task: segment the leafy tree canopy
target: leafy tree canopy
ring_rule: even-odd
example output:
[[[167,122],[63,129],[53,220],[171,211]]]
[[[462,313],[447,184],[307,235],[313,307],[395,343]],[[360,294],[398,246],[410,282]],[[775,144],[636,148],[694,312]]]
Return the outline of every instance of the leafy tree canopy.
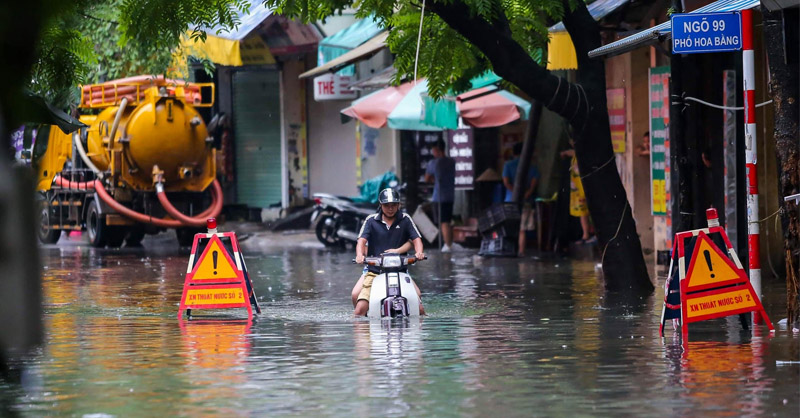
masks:
[[[267,4],[282,14],[299,18],[306,22],[321,20],[348,7],[357,8],[356,16],[362,18],[374,14],[382,26],[392,29],[387,42],[390,49],[395,55],[396,81],[403,78],[413,78],[416,63],[418,77],[428,77],[428,93],[435,97],[443,96],[451,87],[457,91],[466,90],[470,79],[492,68],[489,60],[473,45],[430,10],[425,11],[422,29],[418,62],[416,58],[422,0],[310,0],[299,2],[292,0],[266,0]],[[426,0],[428,10],[433,3],[445,3],[461,2],[467,5],[471,13],[490,22],[506,21],[514,39],[527,51],[536,62],[542,64],[548,37],[548,22],[559,20],[563,14],[563,6],[561,0]]]
[[[97,82],[140,74],[166,74],[171,63],[173,51],[180,46],[180,38],[188,28],[221,26],[225,28],[233,28],[239,24],[237,11],[248,11],[251,2],[242,0],[73,0],[60,2],[60,9],[45,24],[37,46],[36,58],[28,87],[35,93],[44,97],[59,107],[65,108],[71,103],[77,102],[77,84]],[[196,30],[191,36],[204,39],[206,33]]]
[[[484,54],[430,10],[424,14],[418,60],[417,49],[422,2],[415,0],[308,0],[301,2],[285,0],[73,0],[61,2],[61,11],[46,24],[37,48],[37,56],[29,87],[35,92],[64,107],[75,99],[75,84],[90,83],[139,74],[166,74],[170,64],[172,53],[180,44],[180,37],[190,28],[221,26],[224,30],[238,26],[238,11],[247,11],[252,7],[272,7],[279,13],[309,23],[324,19],[347,8],[357,8],[356,16],[362,18],[374,15],[382,26],[392,29],[387,43],[396,57],[394,65],[398,71],[395,81],[415,76],[428,78],[429,92],[434,97],[443,96],[450,88],[459,91],[466,90],[470,79],[492,68]],[[507,22],[511,37],[525,49],[536,62],[543,64],[549,24],[560,19],[564,12],[561,0],[428,0],[428,8],[437,3],[463,2],[474,15],[490,22]],[[195,30],[191,37],[205,39],[205,32]]]

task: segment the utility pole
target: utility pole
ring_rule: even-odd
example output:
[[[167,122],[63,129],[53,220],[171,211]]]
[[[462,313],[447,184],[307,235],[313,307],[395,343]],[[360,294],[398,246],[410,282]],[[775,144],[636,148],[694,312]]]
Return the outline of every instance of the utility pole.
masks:
[[[670,119],[669,124],[670,146],[670,164],[672,168],[670,178],[673,232],[693,229],[694,202],[692,201],[693,193],[692,170],[688,154],[688,148],[686,138],[684,134],[684,119],[683,114],[684,106],[682,98],[683,92],[682,72],[683,60],[681,54],[672,54],[670,65],[671,76],[670,83]],[[672,0],[671,6],[675,13],[683,12],[681,0]]]

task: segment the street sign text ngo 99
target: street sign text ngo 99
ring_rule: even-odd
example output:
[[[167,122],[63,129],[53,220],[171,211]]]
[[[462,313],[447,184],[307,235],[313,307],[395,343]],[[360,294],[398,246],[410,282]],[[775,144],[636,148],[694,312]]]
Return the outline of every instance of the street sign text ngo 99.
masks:
[[[741,19],[739,12],[726,12],[722,13],[705,13],[673,14],[671,19],[673,52],[683,54],[734,51],[742,49]]]

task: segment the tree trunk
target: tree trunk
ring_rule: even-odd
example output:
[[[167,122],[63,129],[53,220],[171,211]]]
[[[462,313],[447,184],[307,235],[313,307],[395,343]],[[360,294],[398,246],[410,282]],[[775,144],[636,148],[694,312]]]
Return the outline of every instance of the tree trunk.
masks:
[[[522,150],[520,157],[520,162],[517,168],[513,185],[512,197],[512,201],[521,204],[523,203],[524,192],[528,189],[527,175],[529,171],[532,157],[534,153],[535,145],[541,116],[542,106],[540,102],[534,101],[530,115]]]
[[[0,317],[4,319],[0,325],[0,378],[9,378],[18,382],[21,375],[10,369],[11,361],[22,357],[42,342],[43,334],[41,280],[38,247],[36,240],[36,214],[33,191],[35,176],[27,169],[13,168],[13,156],[9,154],[11,129],[15,129],[21,124],[19,99],[24,85],[30,80],[31,66],[35,59],[36,45],[42,26],[55,5],[35,0],[28,2],[6,2],[3,13],[14,18],[7,19],[0,27],[0,62],[4,62],[0,75],[4,81],[0,86],[0,180],[0,241],[4,247],[0,254],[0,269],[3,273],[0,283],[0,295],[4,295],[0,307]]]
[[[775,112],[775,122],[774,135],[778,170],[781,219],[784,235],[784,248],[786,268],[787,298],[787,316],[789,325],[794,328],[800,328],[800,283],[798,270],[800,266],[800,220],[798,214],[798,204],[794,201],[786,202],[783,197],[800,193],[800,144],[798,144],[798,121],[800,117],[798,98],[800,65],[797,52],[798,36],[796,25],[798,13],[797,9],[772,12],[762,5],[764,41],[767,53],[771,78],[770,85]]]
[[[428,5],[430,9],[480,50],[491,62],[495,73],[512,83],[531,97],[568,120],[574,130],[575,150],[590,212],[603,252],[603,269],[606,289],[616,291],[652,292],[654,288],[649,276],[627,196],[617,171],[612,147],[606,99],[604,61],[590,59],[587,52],[600,46],[599,24],[590,16],[584,2],[575,2],[575,10],[570,10],[569,0],[563,0],[565,15],[563,21],[573,40],[578,60],[578,83],[574,84],[554,75],[536,63],[530,56],[513,38],[505,15],[500,10],[495,21],[489,22],[471,12],[468,6],[458,1]]]

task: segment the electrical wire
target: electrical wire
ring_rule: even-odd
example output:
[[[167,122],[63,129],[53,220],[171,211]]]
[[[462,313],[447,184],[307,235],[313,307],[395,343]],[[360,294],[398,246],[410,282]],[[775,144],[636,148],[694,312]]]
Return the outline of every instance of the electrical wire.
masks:
[[[714,104],[692,97],[687,96],[682,98],[685,100],[688,100],[700,103],[713,108],[724,110],[744,110],[744,107],[737,107],[723,106]],[[765,106],[772,103],[773,99],[765,102],[755,105],[756,108]]]
[[[417,81],[417,75],[418,61],[419,53],[421,42],[421,34],[423,26],[424,15],[425,7],[425,0],[423,0],[421,11],[420,23],[419,27],[417,44],[415,56],[414,71],[414,85]]]

